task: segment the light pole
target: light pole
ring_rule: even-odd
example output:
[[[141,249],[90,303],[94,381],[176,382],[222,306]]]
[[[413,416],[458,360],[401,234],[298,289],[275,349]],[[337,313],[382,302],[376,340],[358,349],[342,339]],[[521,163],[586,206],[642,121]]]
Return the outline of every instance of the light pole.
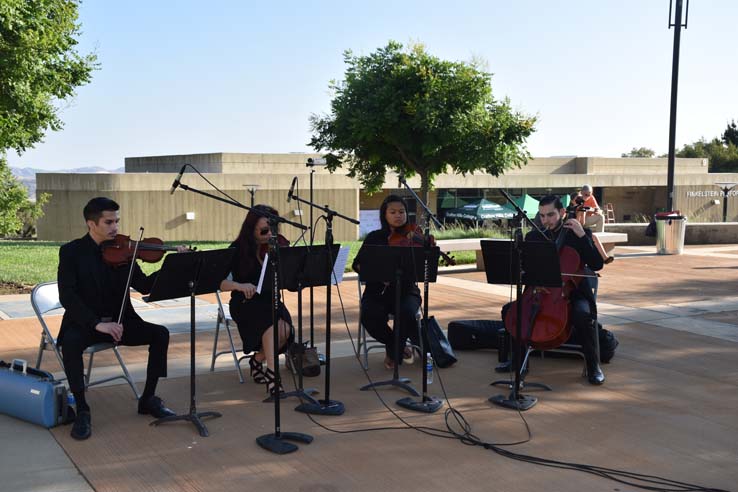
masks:
[[[257,190],[259,189],[260,185],[256,184],[245,184],[244,187],[246,187],[251,196],[250,205],[252,207],[254,207],[255,200],[254,197]]]
[[[738,183],[730,182],[716,182],[715,185],[721,188],[723,192],[723,222],[727,222],[727,205],[728,195],[732,188],[736,186]]]

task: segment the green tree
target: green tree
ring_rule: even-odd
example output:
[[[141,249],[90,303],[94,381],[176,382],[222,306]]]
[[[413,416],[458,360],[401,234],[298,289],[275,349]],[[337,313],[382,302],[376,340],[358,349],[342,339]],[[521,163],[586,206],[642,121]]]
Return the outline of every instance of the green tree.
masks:
[[[709,158],[709,163],[708,172],[738,172],[738,147],[731,142],[724,144],[721,140],[717,138],[707,141],[703,138],[693,143],[684,145],[681,149],[676,152],[676,157],[695,158]]]
[[[727,146],[732,143],[734,146],[738,146],[738,127],[735,121],[731,120],[722,136],[723,143]]]
[[[645,147],[637,148],[633,147],[629,153],[625,153],[621,154],[621,158],[653,158],[655,155],[655,151],[651,149]]]
[[[23,224],[22,220],[18,216],[18,210],[28,202],[27,191],[25,187],[13,176],[4,158],[0,155],[0,236],[4,236],[10,234],[16,234],[21,228]]]
[[[330,115],[312,115],[310,119],[313,132],[310,144],[316,151],[325,151],[329,170],[347,165],[350,177],[356,177],[369,193],[380,190],[388,169],[410,176],[417,174],[421,177],[421,196],[426,200],[434,178],[449,169],[463,175],[480,169],[497,177],[510,167],[524,165],[530,156],[525,146],[525,140],[534,130],[535,118],[512,110],[509,100],[497,101],[492,97],[491,74],[481,70],[477,62],[466,63],[443,61],[427,53],[422,45],[416,44],[404,50],[402,44],[392,41],[368,56],[356,56],[350,51],[344,52],[344,61],[348,65],[343,82],[331,81],[330,86],[333,95]]]
[[[17,212],[23,207],[34,209],[34,205],[28,202],[25,189],[12,175],[4,158],[8,150],[12,149],[20,154],[42,140],[46,130],[58,131],[64,126],[59,116],[61,102],[73,96],[75,88],[89,82],[93,70],[97,67],[95,54],[80,55],[76,49],[79,26],[77,22],[79,0],[1,0],[0,5],[0,186],[0,234],[9,234],[19,229]],[[39,200],[37,207],[44,202]]]

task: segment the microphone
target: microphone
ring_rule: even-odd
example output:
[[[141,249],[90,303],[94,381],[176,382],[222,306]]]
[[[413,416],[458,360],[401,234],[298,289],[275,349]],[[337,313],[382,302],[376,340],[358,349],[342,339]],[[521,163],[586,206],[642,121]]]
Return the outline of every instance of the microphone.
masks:
[[[287,202],[288,203],[291,201],[296,184],[298,180],[298,176],[295,176],[292,181],[291,186],[288,193]]]
[[[403,185],[403,183],[405,180],[405,178],[403,173],[399,173],[398,176],[398,189],[402,189]]]
[[[324,166],[327,165],[327,160],[324,158],[308,158],[306,165],[308,167],[320,166]]]
[[[180,184],[180,181],[184,173],[187,166],[187,164],[183,165],[174,181],[170,190],[170,195],[174,193],[177,188]]]

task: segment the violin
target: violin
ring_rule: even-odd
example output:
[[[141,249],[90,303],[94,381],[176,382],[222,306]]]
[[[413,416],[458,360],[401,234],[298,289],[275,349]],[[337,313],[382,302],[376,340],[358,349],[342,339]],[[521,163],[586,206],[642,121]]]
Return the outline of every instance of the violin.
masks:
[[[425,243],[425,237],[420,225],[407,223],[400,228],[394,230],[388,237],[388,246],[414,247],[423,247]],[[440,254],[443,261],[444,265],[449,266],[456,265],[455,258],[440,250]],[[430,246],[436,246],[435,238],[431,234],[430,239]]]
[[[568,211],[562,222],[562,230],[557,238],[556,243],[562,274],[562,287],[544,288],[527,286],[520,300],[514,301],[507,312],[504,320],[505,328],[511,336],[517,337],[517,302],[522,302],[522,322],[521,341],[538,350],[549,350],[560,346],[570,338],[572,329],[570,318],[570,296],[577,288],[581,280],[585,276],[584,265],[578,252],[573,248],[564,244],[569,229],[563,228],[563,223],[570,218],[575,218],[577,210],[574,208]]]
[[[177,251],[176,247],[166,247],[160,238],[145,238],[139,241],[131,240],[130,236],[121,234],[117,234],[115,238],[101,243],[102,253],[103,259],[108,265],[117,267],[131,263],[137,245],[138,245],[136,258],[148,263],[155,263],[161,260],[166,251]]]
[[[268,251],[270,246],[269,242],[259,245],[259,259],[262,260],[264,259]],[[282,235],[278,233],[277,236],[277,243],[278,247],[288,247],[291,242]]]

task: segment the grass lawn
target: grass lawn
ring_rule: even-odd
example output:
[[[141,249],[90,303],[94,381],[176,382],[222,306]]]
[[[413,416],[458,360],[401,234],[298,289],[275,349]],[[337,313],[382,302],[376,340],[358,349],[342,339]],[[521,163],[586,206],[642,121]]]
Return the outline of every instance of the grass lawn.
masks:
[[[19,241],[1,240],[0,245],[0,294],[20,293],[29,292],[35,284],[56,279],[58,262],[58,254],[59,248],[63,243],[57,242]],[[227,247],[229,242],[194,242],[188,243],[199,250],[207,250]],[[474,251],[453,252],[457,264],[475,263],[476,259]],[[346,269],[349,270],[352,261],[361,245],[361,241],[341,243],[352,247]],[[160,269],[160,263],[149,263],[139,262],[143,270],[147,274]]]

